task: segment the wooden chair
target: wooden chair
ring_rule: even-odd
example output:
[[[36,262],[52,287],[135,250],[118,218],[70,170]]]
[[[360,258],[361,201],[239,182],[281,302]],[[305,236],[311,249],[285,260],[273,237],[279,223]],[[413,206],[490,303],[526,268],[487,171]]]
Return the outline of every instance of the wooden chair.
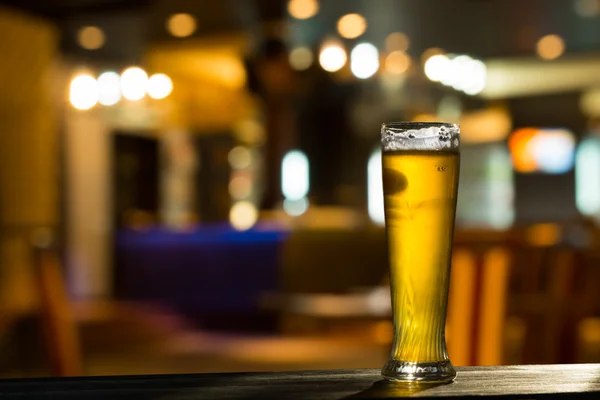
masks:
[[[457,365],[497,365],[503,363],[503,350],[507,302],[512,254],[513,233],[489,231],[457,231],[452,264],[452,273],[448,312],[447,337],[451,360]],[[349,276],[359,276],[361,272],[354,269],[361,269],[372,274],[369,280],[362,278],[354,281],[354,288],[361,282],[367,282],[372,286],[380,285],[387,274],[385,252],[385,238],[376,235],[368,242],[361,238],[358,242],[369,243],[368,250],[379,255],[365,258],[377,262],[377,268],[360,260],[365,257],[364,250],[342,237],[335,237],[339,245],[333,246],[319,234],[309,239],[310,231],[295,236],[286,246],[286,261],[284,275],[285,288],[290,292],[290,287],[302,288],[305,294],[300,300],[301,307],[293,307],[287,311],[324,318],[335,319],[341,316],[375,320],[389,319],[390,315],[383,315],[369,309],[370,301],[368,295],[346,293],[342,295],[338,284],[352,280]],[[339,255],[350,256],[353,262],[338,262],[345,257]],[[339,316],[331,312],[323,313],[332,309],[340,311]],[[327,277],[327,280],[315,281],[316,277]],[[326,294],[316,295],[314,288]],[[337,254],[330,250],[338,248],[342,249]],[[327,271],[336,270],[329,278]],[[355,232],[346,234],[356,236]],[[363,252],[359,257],[356,252]],[[346,284],[346,289],[353,286]]]
[[[447,333],[450,358],[455,365],[499,365],[503,363],[503,349],[509,276],[511,265],[511,247],[512,237],[510,232],[478,231],[463,231],[456,234],[453,254],[448,314]]]
[[[57,376],[83,375],[83,348],[85,343],[86,359],[98,355],[102,357],[109,355],[116,360],[133,357],[152,352],[174,334],[183,332],[189,327],[176,315],[158,307],[112,301],[94,301],[74,302],[69,297],[59,256],[51,232],[40,230],[32,234],[32,241],[36,288],[39,294],[42,321],[44,329],[44,341],[52,375]]]
[[[553,224],[539,224],[523,229],[523,234],[515,250],[515,267],[511,282],[510,313],[524,321],[525,333],[521,363],[571,363],[576,361],[577,326],[582,319],[595,315],[594,306],[598,300],[596,284],[600,271],[598,267],[598,255],[592,256],[593,246],[576,246],[565,239],[560,226]],[[557,234],[549,235],[555,229]],[[553,240],[545,240],[554,237]]]
[[[41,314],[44,331],[44,341],[53,375],[58,376],[74,376],[82,374],[82,363],[78,332],[69,300],[64,287],[64,281],[61,266],[56,252],[53,247],[53,239],[50,232],[39,231],[33,235],[33,252],[36,284],[40,299]]]

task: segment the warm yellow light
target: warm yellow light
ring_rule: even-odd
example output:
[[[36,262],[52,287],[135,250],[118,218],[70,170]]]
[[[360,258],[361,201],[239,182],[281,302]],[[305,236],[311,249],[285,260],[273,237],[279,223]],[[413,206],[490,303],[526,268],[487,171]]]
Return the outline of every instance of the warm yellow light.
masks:
[[[147,83],[147,91],[149,96],[154,99],[161,99],[165,98],[172,92],[173,88],[173,84],[171,80],[167,75],[163,74],[153,74],[149,79]]]
[[[305,47],[297,47],[290,52],[289,57],[289,62],[292,68],[299,71],[306,70],[312,65],[313,61],[313,56],[312,52],[309,48]]]
[[[244,176],[237,176],[232,178],[229,184],[229,192],[232,198],[238,200],[242,200],[248,198],[252,192],[252,181],[248,177]]]
[[[450,71],[450,67],[451,61],[444,55],[435,55],[426,60],[424,67],[424,71],[426,76],[432,81],[437,82],[442,81],[449,75]]]
[[[258,211],[255,205],[248,201],[241,201],[234,204],[230,210],[229,216],[230,222],[234,229],[239,230],[246,230],[251,228],[256,222],[258,218]]]
[[[122,94],[126,99],[134,101],[142,99],[146,93],[148,82],[148,77],[146,72],[140,68],[136,67],[130,67],[123,72],[121,76],[121,86]]]
[[[563,40],[560,36],[556,35],[546,35],[539,40],[537,44],[537,52],[539,57],[546,60],[551,60],[555,59],[559,57],[563,54],[565,49],[565,45]]]
[[[356,78],[363,79],[367,79],[373,76],[378,71],[380,66],[379,59],[379,54],[377,49],[372,43],[360,43],[353,48],[350,54],[351,63],[350,64],[351,71]]]
[[[244,169],[250,166],[252,159],[251,153],[249,149],[241,146],[237,146],[230,151],[228,155],[228,160],[231,167],[235,169]]]
[[[421,61],[423,64],[432,57],[438,55],[443,55],[446,53],[443,49],[435,47],[431,47],[433,48],[429,48],[422,53],[421,57]]]
[[[170,16],[167,22],[167,29],[172,36],[179,37],[186,37],[192,35],[195,31],[197,26],[196,20],[192,15],[185,13],[181,13]]]
[[[559,224],[549,223],[540,223],[532,226],[526,229],[525,236],[528,242],[536,246],[545,247],[553,246],[559,242],[561,238],[562,234]]]
[[[80,110],[87,110],[93,107],[98,101],[98,85],[96,79],[89,75],[78,75],[71,81],[70,88],[69,99],[73,107]]]
[[[319,62],[322,68],[327,71],[332,72],[340,70],[346,63],[347,59],[347,55],[345,50],[342,45],[337,43],[332,42],[330,43],[326,43],[322,48],[319,57]]]
[[[121,98],[121,90],[120,75],[117,73],[112,71],[108,71],[103,73],[99,76],[97,80],[99,92],[99,98],[98,100],[100,104],[107,106],[113,105],[119,102]]]
[[[385,61],[385,69],[387,73],[394,75],[399,75],[403,74],[407,71],[410,66],[411,62],[410,58],[407,54],[400,50],[391,52],[386,58]]]
[[[78,42],[80,45],[82,47],[89,50],[95,50],[100,48],[104,45],[105,41],[105,35],[103,30],[98,27],[94,26],[88,26],[79,30],[78,35]]]
[[[489,108],[465,113],[460,117],[461,137],[461,142],[466,143],[490,143],[503,141],[509,135],[512,124],[510,114],[502,108]]]
[[[408,48],[410,43],[408,37],[403,33],[400,32],[390,33],[386,39],[386,47],[387,51],[391,52],[396,51],[401,51],[405,52]]]
[[[359,37],[366,31],[367,25],[365,18],[359,14],[347,14],[342,17],[338,20],[337,27],[338,32],[341,36],[349,39],[353,39]]]
[[[318,12],[319,8],[319,3],[315,0],[290,0],[288,3],[288,11],[291,16],[297,19],[307,19],[312,17]]]

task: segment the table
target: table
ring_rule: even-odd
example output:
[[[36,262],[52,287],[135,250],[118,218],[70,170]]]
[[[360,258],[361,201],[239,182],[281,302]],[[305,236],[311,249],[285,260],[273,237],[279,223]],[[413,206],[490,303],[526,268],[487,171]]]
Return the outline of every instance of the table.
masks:
[[[600,399],[600,364],[574,364],[570,365],[543,365],[488,367],[459,367],[456,381],[452,384],[424,387],[408,387],[389,384],[381,380],[378,369],[292,372],[179,375],[138,376],[122,377],[92,377],[52,379],[0,380],[0,399],[128,399],[132,400],[145,399],[177,400],[210,399],[282,399],[299,400],[372,399],[393,398],[402,396],[426,398],[440,397],[461,398],[466,397],[516,399]]]

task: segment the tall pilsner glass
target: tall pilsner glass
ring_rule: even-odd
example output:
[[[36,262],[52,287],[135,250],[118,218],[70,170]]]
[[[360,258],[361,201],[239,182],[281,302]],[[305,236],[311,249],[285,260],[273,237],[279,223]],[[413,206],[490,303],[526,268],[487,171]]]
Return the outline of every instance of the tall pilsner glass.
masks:
[[[383,183],[394,329],[393,345],[390,359],[382,370],[383,377],[391,380],[433,382],[444,382],[453,380],[456,373],[448,357],[445,340],[445,324],[450,274],[450,265],[459,172],[459,127],[453,124],[441,123],[384,123],[382,127],[382,143]]]

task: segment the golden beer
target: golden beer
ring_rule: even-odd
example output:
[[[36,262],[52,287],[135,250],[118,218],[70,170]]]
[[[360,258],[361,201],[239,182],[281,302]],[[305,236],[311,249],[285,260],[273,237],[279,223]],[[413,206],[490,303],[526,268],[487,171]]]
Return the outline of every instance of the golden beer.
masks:
[[[456,204],[459,169],[458,141],[454,150],[451,144],[438,150],[420,149],[420,145],[411,146],[410,140],[405,143],[406,150],[383,151],[382,168],[386,227],[388,246],[394,329],[394,339],[390,360],[382,372],[385,378],[414,381],[448,381],[454,378],[455,372],[448,359],[444,334],[450,273],[450,263]]]

